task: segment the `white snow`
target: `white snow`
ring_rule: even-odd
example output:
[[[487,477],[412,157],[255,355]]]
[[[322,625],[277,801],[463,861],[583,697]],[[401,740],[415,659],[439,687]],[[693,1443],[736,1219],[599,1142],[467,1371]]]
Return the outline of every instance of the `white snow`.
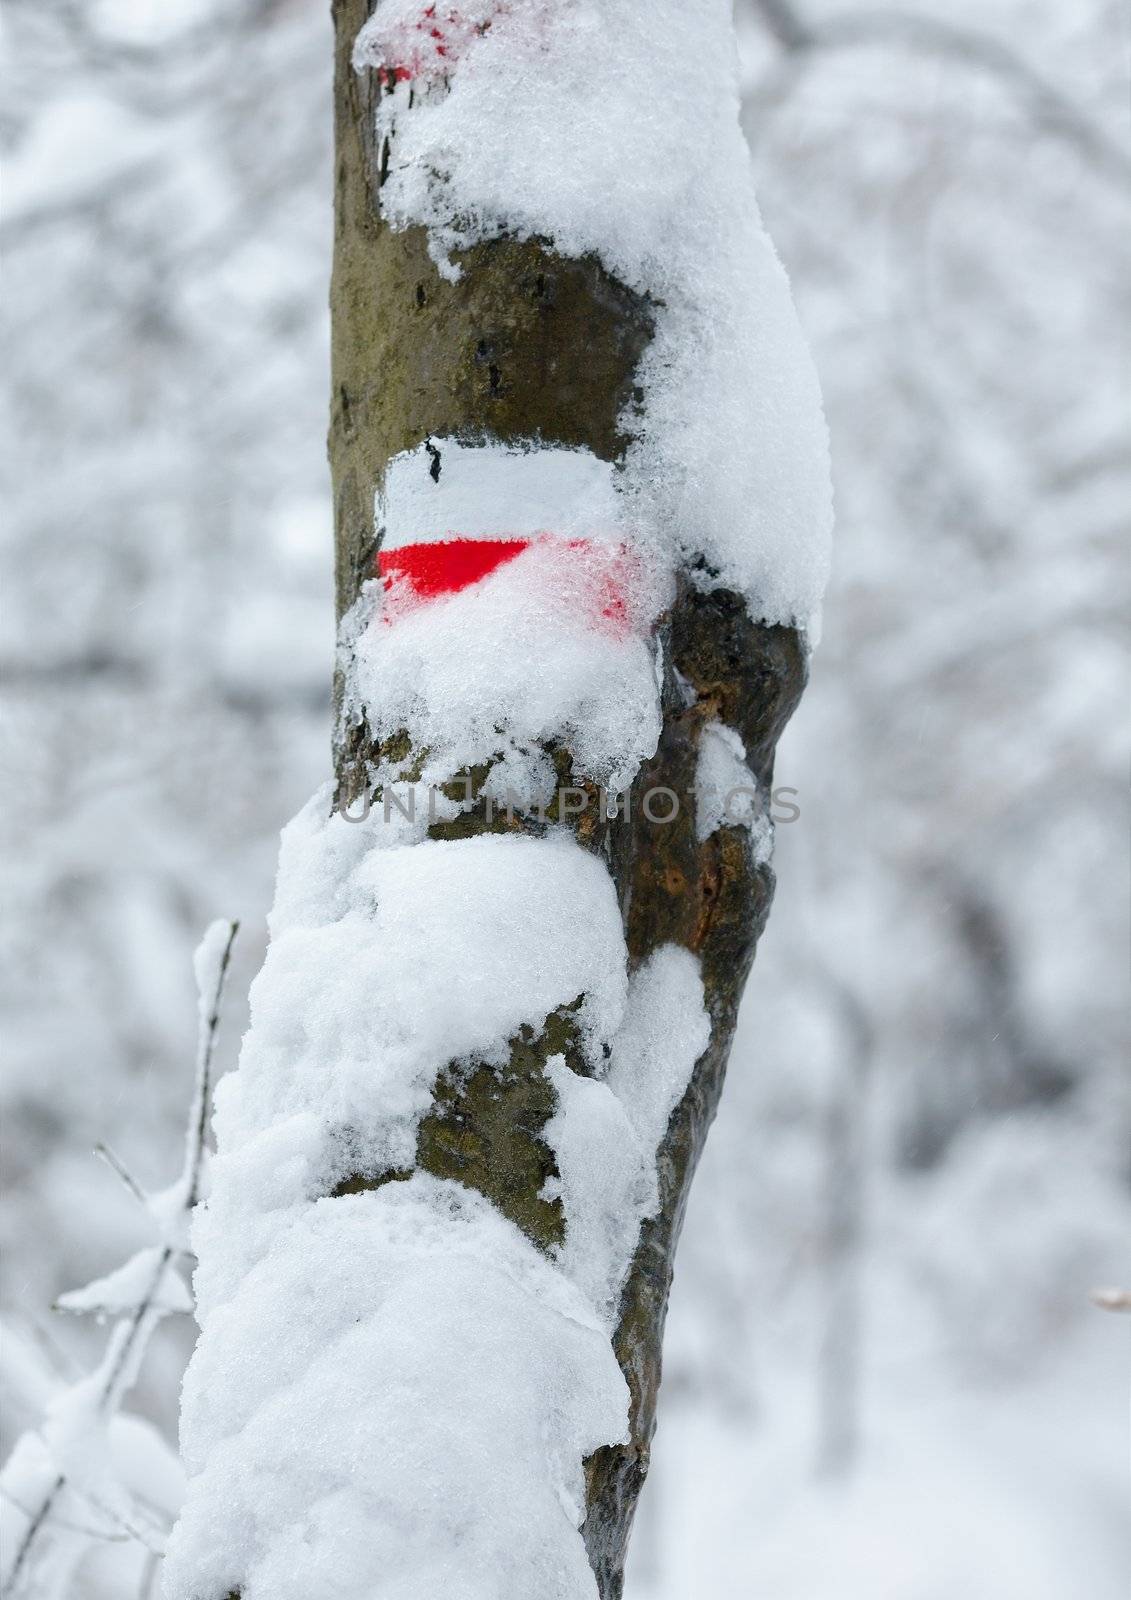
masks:
[[[221,980],[226,955],[232,935],[232,925],[227,919],[217,919],[210,923],[193,955],[193,967],[198,996],[198,1020],[203,1027],[209,1020]]]
[[[1109,267],[1128,199],[1046,131],[1029,140],[1006,88],[882,47],[805,71],[767,117],[765,96],[780,62],[757,5],[744,0],[759,197],[814,341],[838,450],[843,552],[831,648],[787,734],[782,781],[800,784],[805,822],[777,829],[784,874],[715,1129],[681,1245],[651,1488],[663,1538],[653,1599],[818,1600],[883,1600],[1127,1600],[1127,1323],[1087,1304],[1091,1285],[1126,1282],[1125,949],[1122,710],[1126,672],[1112,599],[1129,494],[1119,323],[1130,281]],[[106,1136],[147,1180],[175,1161],[193,998],[184,963],[196,926],[227,906],[250,918],[226,1041],[237,1041],[283,822],[324,776],[330,585],[322,387],[326,318],[329,59],[323,6],[284,5],[236,57],[228,25],[243,9],[215,6],[217,25],[129,65],[97,0],[82,8],[10,8],[6,215],[29,178],[8,244],[9,380],[9,730],[23,796],[9,811],[4,1122],[14,1152],[2,1237],[13,1314],[45,1321],[86,1365],[106,1332],[49,1316],[49,1302],[140,1243],[137,1220],[88,1147]],[[865,1494],[808,1489],[816,1411],[814,1348],[823,1322],[826,1105],[854,1045],[841,982],[874,1034],[863,1254],[899,1280],[863,1308],[865,1343],[886,1342],[863,1378]],[[1126,114],[1114,7],[960,0],[930,13],[992,31],[1111,127]],[[939,884],[955,865],[1002,922],[1020,1017],[1079,1080],[1079,1091],[1029,1114],[987,1109],[978,1085],[997,1069],[996,1018],[979,1010],[979,960]],[[1017,1178],[1015,1227],[1003,1231],[1001,1190],[972,1188],[957,1147],[874,1203],[908,1150],[910,1110],[922,1094],[927,1138],[947,1119],[1022,1126],[1040,1157]],[[143,1553],[126,1541],[91,1551],[68,1594],[96,1600],[141,1596]],[[184,1327],[154,1348],[133,1402],[170,1430]],[[148,333],[155,286],[182,338],[176,374]],[[931,198],[929,317],[907,317],[922,287],[922,179]],[[275,530],[283,517],[307,527],[307,559],[287,557]],[[189,0],[148,0],[150,45]],[[123,119],[72,113],[75,91],[131,109]],[[4,1393],[8,1437],[37,1421]],[[90,205],[106,201],[106,225],[90,250]],[[229,670],[226,645],[238,635],[247,676]],[[78,542],[83,581],[58,584]],[[56,751],[66,747],[77,782],[61,786]],[[646,1502],[632,1544],[649,1559]],[[908,1401],[907,1379],[932,1392],[930,1405]],[[232,136],[253,105],[256,138]]]
[[[414,746],[430,752],[424,778],[437,784],[476,762],[509,755],[527,758],[534,747],[558,737],[571,752],[575,775],[626,789],[642,761],[654,753],[661,725],[656,657],[646,630],[667,599],[667,585],[661,573],[642,566],[631,584],[629,628],[601,626],[602,598],[614,573],[598,545],[562,561],[556,545],[538,542],[476,584],[416,608],[399,609],[394,623],[385,625],[381,585],[371,580],[343,624],[341,656],[347,683],[346,717],[366,711],[372,731],[381,739],[407,729]]]
[[[149,1331],[168,1310],[184,1308],[170,1295],[149,1294],[161,1251],[145,1263],[143,1251],[123,1272],[134,1279],[141,1298],[132,1306],[125,1302],[98,1368],[69,1385],[42,1370],[40,1353],[17,1349],[43,1421],[20,1436],[0,1475],[0,1545],[5,1593],[59,1598],[74,1593],[74,1572],[93,1542],[131,1540],[158,1554],[162,1549],[169,1518],[183,1497],[183,1478],[176,1457],[147,1420],[117,1414],[121,1394],[133,1385]],[[69,1310],[97,1309],[97,1304],[80,1305],[77,1293]],[[34,1546],[23,1543],[34,1526],[40,1536]],[[142,1332],[131,1326],[135,1309]]]
[[[624,1105],[642,1143],[653,1153],[666,1130],[671,1113],[688,1084],[694,1064],[710,1042],[710,1022],[703,1003],[703,990],[696,958],[686,949],[670,944],[659,948],[633,977],[622,1025],[614,1042],[606,1080]]]
[[[702,842],[722,826],[744,825],[751,831],[755,860],[760,864],[770,859],[773,847],[773,825],[763,796],[747,764],[744,743],[736,731],[717,721],[711,721],[704,726],[701,734],[695,784],[697,838]]]
[[[431,4],[426,0],[385,0],[378,18],[371,19],[358,38],[354,64],[360,61],[365,42],[377,34],[381,43],[379,64],[385,81],[412,78],[417,95],[435,82],[445,84],[452,68],[479,31],[490,26],[497,13],[505,8],[506,0],[466,0],[457,7]]]
[[[179,1501],[181,1485],[175,1471],[172,1497],[168,1473],[162,1470],[163,1447],[147,1422],[117,1417],[124,1395],[134,1387],[154,1330],[170,1313],[191,1311],[193,1302],[177,1266],[187,1245],[187,1216],[198,1194],[213,1037],[235,923],[213,922],[196,952],[194,964],[199,996],[196,1078],[182,1171],[175,1183],[154,1197],[147,1196],[117,1157],[103,1145],[102,1154],[157,1231],[160,1243],[136,1251],[122,1266],[89,1284],[58,1296],[57,1309],[115,1319],[99,1366],[67,1385],[40,1378],[27,1358],[20,1364],[31,1378],[44,1414],[38,1429],[22,1434],[0,1476],[4,1568],[0,1580],[5,1592],[33,1593],[46,1599],[72,1593],[74,1573],[94,1543],[134,1540],[154,1558],[163,1555],[169,1509]]]
[[[252,991],[252,1027],[242,1052],[240,1072],[218,1085],[216,1123],[219,1150],[211,1169],[211,1199],[203,1220],[197,1288],[202,1312],[229,1293],[271,1238],[274,1212],[322,1193],[355,1168],[359,1144],[373,1173],[412,1165],[418,1120],[428,1107],[436,1073],[447,1063],[473,1059],[501,1065],[510,1039],[524,1023],[540,1030],[548,1014],[583,997],[577,1016],[584,1046],[597,1062],[620,1022],[626,988],[624,942],[615,894],[605,867],[563,831],[542,839],[505,835],[403,846],[391,841],[380,810],[356,825],[331,812],[322,791],[284,832],[271,946]]]
[[[417,1174],[409,1181],[303,1208],[223,1306],[210,1311],[186,1384],[184,1424],[191,1493],[167,1561],[167,1594],[224,1593],[238,1583],[246,1600],[315,1600],[370,1594],[378,1572],[383,1600],[432,1600],[445,1591],[473,1600],[523,1594],[554,1600],[597,1595],[578,1529],[585,1501],[581,1462],[595,1447],[625,1437],[628,1392],[607,1337],[580,1293],[488,1202],[461,1187]]]
[[[548,1064],[560,1107],[543,1134],[556,1156],[567,1223],[566,1241],[560,1256],[562,1266],[600,1311],[611,1331],[615,1324],[619,1293],[632,1259],[642,1221],[655,1213],[659,1202],[655,1156],[672,1111],[686,1089],[695,1064],[709,1042],[710,1028],[697,961],[686,949],[669,944],[656,951],[631,981],[623,1022],[613,1042],[605,1081],[600,1082],[574,1075],[559,1056]]]
[[[702,555],[712,570],[700,578],[740,589],[757,617],[814,628],[828,563],[831,510],[827,442],[817,383],[779,261],[762,227],[739,123],[734,37],[728,0],[578,0],[567,8],[540,0],[512,0],[473,12],[485,31],[465,30],[443,66],[442,88],[424,94],[407,82],[380,98],[377,132],[390,140],[389,174],[381,192],[382,209],[394,226],[428,225],[435,259],[449,275],[458,275],[458,250],[501,233],[545,238],[566,257],[595,253],[616,277],[656,302],[656,331],[638,376],[645,398],[623,421],[634,436],[625,474],[643,523],[685,564]],[[425,7],[398,3],[381,5],[358,36],[354,58],[359,70],[389,68],[404,59],[406,30]]]
[[[79,1289],[66,1292],[58,1297],[57,1305],[62,1309],[74,1313],[93,1313],[99,1316],[119,1316],[132,1311],[149,1295],[155,1310],[162,1313],[191,1312],[194,1305],[186,1284],[171,1260],[166,1259],[158,1277],[158,1269],[166,1253],[165,1246],[151,1246],[137,1252],[119,1268]]]
[[[363,1594],[375,1570],[389,1599],[428,1600],[454,1581],[462,1598],[522,1594],[591,1600],[597,1589],[577,1530],[584,1513],[583,1458],[625,1436],[627,1390],[610,1342],[617,1298],[643,1219],[656,1207],[655,1147],[709,1035],[696,959],[675,946],[660,951],[628,984],[621,918],[608,869],[564,831],[417,842],[409,825],[387,827],[379,809],[356,824],[331,811],[328,787],[285,830],[268,958],[252,992],[252,1022],[237,1074],[219,1084],[211,1190],[193,1225],[201,1340],[186,1381],[183,1436],[191,1488],[167,1566],[171,1597],[239,1587],[247,1600]],[[559,1107],[543,1133],[559,1164],[566,1242],[549,1258],[476,1192],[417,1173],[354,1196],[328,1193],[361,1160],[369,1172],[412,1166],[417,1129],[440,1067],[463,1060],[502,1063],[515,1032],[580,999],[576,1015],[592,1078],[550,1061]]]
[[[558,1098],[558,1110],[544,1130],[544,1139],[553,1151],[560,1176],[560,1190],[568,1228],[560,1256],[562,1267],[604,1317],[615,1322],[616,1296],[631,1259],[641,1221],[651,1195],[647,1174],[654,1151],[644,1151],[625,1109],[608,1084],[576,1075],[559,1055],[547,1064]]]
[[[952,1600],[1069,1600],[1069,1596],[1118,1600],[1127,1590],[1126,1344],[1098,1313],[1046,1354],[1038,1377],[1022,1370],[965,1386],[933,1369],[920,1346],[868,1367],[866,1448],[854,1472],[841,1481],[822,1480],[813,1471],[811,1379],[797,1355],[784,1369],[779,1351],[759,1406],[757,1428],[742,1409],[669,1402],[662,1414],[629,1560],[626,1600],[682,1600],[702,1594],[727,1600]]]
[[[588,451],[463,443],[440,437],[394,458],[376,495],[375,516],[383,554],[438,541],[491,539],[530,540],[529,546],[468,588],[421,601],[404,582],[371,580],[342,627],[341,659],[347,688],[345,718],[365,715],[379,738],[407,729],[416,748],[429,752],[424,779],[434,786],[485,757],[506,764],[515,795],[530,796],[546,787],[536,772],[539,746],[557,737],[571,750],[575,774],[623,790],[655,747],[660,725],[657,648],[650,638],[654,621],[672,597],[667,558],[650,546],[634,500],[623,491],[624,475]]]
[[[49,1538],[42,1539],[28,1572],[34,1575],[25,1590],[36,1596],[64,1597],[81,1592],[75,1585],[75,1571],[94,1541],[115,1540],[135,1549],[139,1546],[125,1539],[120,1521],[110,1514],[111,1507],[155,1544],[179,1507],[184,1493],[184,1476],[176,1454],[149,1420],[126,1413],[110,1416],[104,1428],[83,1435],[94,1453],[87,1461],[89,1477],[61,1490],[54,1505]],[[0,1546],[7,1564],[18,1548],[28,1524],[24,1508],[39,1506],[52,1491],[59,1477],[57,1432],[50,1445],[43,1433],[29,1430],[21,1435],[4,1466],[0,1499]],[[11,1356],[11,1337],[6,1329],[5,1357]],[[73,1470],[77,1464],[73,1449],[67,1465]]]

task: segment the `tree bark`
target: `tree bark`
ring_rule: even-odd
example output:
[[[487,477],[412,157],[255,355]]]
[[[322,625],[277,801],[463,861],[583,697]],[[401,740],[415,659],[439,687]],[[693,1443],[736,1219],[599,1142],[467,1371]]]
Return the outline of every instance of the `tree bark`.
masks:
[[[640,398],[634,373],[652,335],[653,307],[591,259],[564,259],[542,241],[502,237],[460,253],[458,282],[442,279],[428,255],[424,229],[393,231],[379,214],[382,156],[374,140],[378,74],[353,71],[352,43],[371,9],[365,0],[334,0],[336,145],[330,450],[335,511],[337,606],[343,616],[374,569],[373,495],[392,456],[436,436],[587,448],[604,461],[620,461],[629,442],[621,420]],[[703,591],[685,577],[659,626],[664,650],[663,729],[657,751],[633,783],[637,795],[664,785],[682,801],[676,822],[657,826],[631,800],[623,817],[606,818],[593,803],[577,818],[493,814],[479,799],[455,822],[435,825],[436,838],[512,829],[538,835],[549,824],[569,822],[582,846],[602,856],[617,886],[632,969],[667,942],[684,946],[699,959],[712,1036],[659,1147],[660,1210],[644,1226],[624,1289],[613,1343],[631,1393],[631,1441],[588,1458],[584,1536],[602,1600],[620,1596],[632,1514],[647,1470],[660,1378],[662,1334],[675,1250],[693,1173],[720,1094],[741,993],[772,896],[773,873],[754,858],[749,829],[724,826],[699,843],[693,805],[700,736],[707,723],[719,720],[740,733],[754,778],[769,792],[776,741],[804,685],[806,652],[795,630],[753,622],[740,595],[723,590]],[[529,1029],[512,1041],[508,1067],[441,1077],[417,1146],[417,1167],[476,1187],[545,1251],[561,1241],[561,1204],[540,1198],[554,1159],[541,1134],[555,1107],[544,1063],[572,1045],[570,1008],[562,1008],[536,1037]],[[339,721],[334,749],[340,799],[351,801],[368,789],[383,749],[363,724]],[[562,782],[570,782],[568,752],[551,748]],[[381,1182],[359,1170],[338,1192]],[[468,794],[478,796],[486,771],[467,773]]]

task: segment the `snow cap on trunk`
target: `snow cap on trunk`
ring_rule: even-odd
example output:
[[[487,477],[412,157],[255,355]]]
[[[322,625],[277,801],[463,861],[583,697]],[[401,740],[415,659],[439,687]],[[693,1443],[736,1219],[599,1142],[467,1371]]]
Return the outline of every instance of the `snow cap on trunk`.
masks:
[[[698,582],[744,592],[753,615],[772,623],[796,623],[814,635],[828,564],[832,515],[827,438],[817,381],[782,268],[760,219],[739,113],[736,54],[730,0],[572,0],[483,0],[461,7],[383,0],[356,40],[354,63],[400,83],[378,100],[377,131],[389,157],[380,206],[394,228],[425,224],[440,272],[458,278],[460,250],[499,235],[542,239],[567,258],[595,254],[614,277],[651,299],[656,331],[636,377],[642,394],[621,423],[634,438],[626,459],[626,487],[638,501],[636,513]]]

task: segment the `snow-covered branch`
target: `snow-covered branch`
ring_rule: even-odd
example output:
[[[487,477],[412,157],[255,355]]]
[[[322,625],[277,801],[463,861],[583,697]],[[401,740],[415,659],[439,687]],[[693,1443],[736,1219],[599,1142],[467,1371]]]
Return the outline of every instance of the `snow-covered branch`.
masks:
[[[224,986],[238,923],[220,920],[210,925],[193,959],[200,1004],[194,1090],[181,1171],[171,1187],[148,1196],[107,1145],[97,1150],[145,1212],[158,1242],[139,1250],[117,1270],[59,1298],[57,1310],[115,1319],[103,1359],[93,1372],[49,1395],[42,1424],[20,1437],[0,1477],[6,1559],[0,1590],[5,1596],[53,1600],[66,1594],[70,1576],[92,1542],[130,1538],[158,1557],[162,1551],[173,1505],[151,1502],[152,1471],[135,1481],[128,1459],[137,1455],[137,1434],[145,1435],[144,1454],[161,1458],[167,1448],[148,1424],[118,1415],[124,1397],[135,1381],[153,1332],[166,1315],[192,1311],[192,1297],[181,1271],[188,1255],[188,1220],[200,1195],[206,1155],[205,1139],[214,1047]],[[165,1478],[177,1478],[175,1461],[162,1462]]]

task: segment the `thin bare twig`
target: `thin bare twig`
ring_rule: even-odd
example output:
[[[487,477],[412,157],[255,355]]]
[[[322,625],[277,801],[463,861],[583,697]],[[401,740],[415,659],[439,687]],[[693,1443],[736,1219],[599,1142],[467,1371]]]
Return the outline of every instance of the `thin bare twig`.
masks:
[[[111,1543],[127,1542],[132,1535],[125,1533],[113,1533],[88,1524],[82,1524],[56,1515],[55,1525],[69,1531],[78,1533],[95,1540]],[[0,1484],[0,1498],[4,1499],[24,1516],[30,1518],[34,1514],[9,1490]]]
[[[211,993],[201,998],[194,1091],[181,1176],[181,1212],[187,1217],[199,1199],[210,1095],[212,1062],[221,1004],[233,945],[240,924],[232,920]],[[107,1354],[106,1371],[97,1396],[96,1411],[101,1418],[113,1414],[132,1378],[151,1333],[164,1314],[159,1304],[159,1293],[166,1271],[181,1252],[173,1243],[164,1244],[145,1291],[132,1313],[117,1325]],[[17,1586],[25,1572],[34,1546],[68,1481],[60,1472],[30,1518],[1,1589],[13,1600]],[[153,1553],[153,1546],[141,1532],[124,1521],[119,1514],[97,1503],[95,1507],[110,1516]],[[119,1166],[103,1146],[103,1158],[118,1170]],[[140,1188],[130,1180],[126,1183],[144,1201]]]
[[[135,1200],[144,1206],[147,1198],[140,1186],[110,1146],[102,1140],[94,1146],[94,1154],[108,1165]]]
[[[198,1198],[200,1177],[202,1168],[211,1085],[211,1069],[221,1004],[233,947],[240,923],[234,920],[229,923],[229,933],[217,972],[216,982],[207,1012],[202,1018],[199,1034],[194,1097],[189,1126],[189,1141],[186,1159],[188,1183],[184,1206],[186,1212],[191,1211]]]
[[[233,945],[240,924],[232,920],[211,996],[202,1008],[198,1037],[194,1094],[190,1114],[184,1163],[181,1178],[183,1196],[181,1210],[184,1215],[190,1214],[198,1200],[207,1127],[212,1062],[221,1004]],[[157,1305],[159,1291],[166,1271],[175,1256],[180,1253],[172,1244],[166,1244],[158,1259],[145,1294],[132,1315],[127,1336],[122,1340],[116,1360],[112,1363],[99,1398],[99,1410],[104,1415],[121,1396],[118,1391],[134,1360],[139,1340],[147,1340],[152,1327],[162,1315]]]

